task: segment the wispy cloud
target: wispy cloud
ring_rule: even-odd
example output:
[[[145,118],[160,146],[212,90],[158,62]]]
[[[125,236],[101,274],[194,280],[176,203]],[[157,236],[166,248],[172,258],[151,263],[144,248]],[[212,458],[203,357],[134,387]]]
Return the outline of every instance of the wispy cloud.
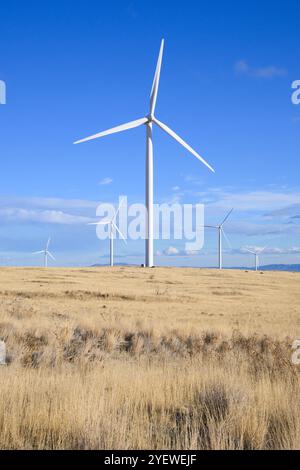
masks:
[[[300,203],[296,204],[294,204],[280,209],[268,212],[265,215],[265,217],[270,218],[285,218],[296,219],[300,218]]]
[[[69,199],[46,197],[16,197],[0,197],[0,207],[14,207],[18,206],[27,207],[32,207],[48,209],[92,209],[96,208],[99,203],[98,201],[85,200],[81,199]]]
[[[45,223],[65,225],[84,224],[93,221],[96,209],[99,202],[86,200],[72,199],[50,198],[37,197],[33,198],[9,197],[0,197],[0,222],[14,224],[23,223]]]
[[[226,226],[226,232],[231,234],[253,236],[264,236],[291,235],[300,236],[300,225],[292,224],[279,224],[261,223],[242,221],[236,222],[229,222]]]
[[[173,257],[177,256],[178,257],[185,257],[196,256],[200,254],[203,255],[204,251],[193,251],[181,249],[179,249],[173,246],[169,246],[169,247],[163,250],[164,251],[158,250],[156,253],[157,256],[162,256]]]
[[[198,177],[200,176],[192,175],[185,175],[184,178],[184,182],[187,183],[189,184],[187,185],[199,185],[203,184],[203,180]]]
[[[242,235],[253,236],[288,235],[300,236],[300,226],[296,220],[300,213],[300,192],[298,189],[292,190],[277,189],[248,191],[232,190],[219,190],[214,192],[210,190],[207,194],[213,199],[207,202],[205,208],[205,213],[206,221],[218,223],[230,208],[235,208],[232,216],[226,223],[226,232]],[[207,195],[203,194],[200,200],[204,200]]]
[[[246,248],[247,248],[254,251],[262,251],[263,256],[264,255],[289,255],[300,254],[300,247],[292,247],[288,248],[282,247],[273,247],[253,246],[245,246],[247,247],[242,247],[239,249],[235,249],[231,250],[232,254],[249,254],[249,253]]]
[[[177,255],[180,253],[178,249],[176,247],[170,246],[168,248],[163,251],[163,254],[168,256],[172,256]]]
[[[205,204],[205,218],[206,224],[216,224],[222,221],[229,210],[234,207],[234,212],[226,223],[226,232],[239,235],[254,236],[291,235],[300,236],[300,225],[297,223],[300,218],[300,190],[296,188],[273,187],[268,189],[247,191],[227,186],[224,187],[211,187],[201,192],[196,191],[192,189],[176,191],[172,192],[168,199],[163,199],[159,202],[171,203],[186,203],[191,201]]]
[[[138,15],[137,7],[136,2],[131,1],[127,6],[127,12],[130,17],[134,20],[137,19]]]
[[[283,68],[272,65],[261,67],[256,67],[250,66],[246,60],[240,60],[236,62],[234,68],[236,73],[243,75],[266,79],[270,79],[276,77],[281,77],[286,75],[287,71]]]
[[[106,177],[99,181],[99,185],[108,185],[112,183],[113,181],[113,179],[109,177]]]
[[[250,211],[256,211],[263,212],[280,210],[284,207],[300,204],[300,193],[298,190],[280,191],[273,190],[239,191],[234,191],[230,192],[225,190],[214,193],[214,201],[208,206],[213,207],[217,207],[225,209],[233,207],[237,210]]]
[[[40,210],[17,208],[2,208],[0,211],[0,220],[3,222],[17,223],[16,224],[25,222],[30,223],[43,223],[54,224],[67,225],[82,224],[86,224],[95,220],[94,218],[90,218],[82,216],[76,215],[71,214],[60,211],[52,210]]]
[[[300,215],[300,192],[299,188],[271,187],[267,189],[248,190],[242,190],[238,188],[230,186],[223,187],[210,187],[201,191],[197,191],[196,188],[180,188],[174,187],[172,192],[169,197],[162,200],[162,202],[170,202],[175,201],[187,202],[190,198],[195,199],[199,202],[205,203],[207,209],[225,211],[233,207],[239,211],[253,211],[261,213],[265,212],[264,216],[270,216],[277,211],[281,211],[290,210],[291,215]],[[298,209],[298,213],[294,212]]]

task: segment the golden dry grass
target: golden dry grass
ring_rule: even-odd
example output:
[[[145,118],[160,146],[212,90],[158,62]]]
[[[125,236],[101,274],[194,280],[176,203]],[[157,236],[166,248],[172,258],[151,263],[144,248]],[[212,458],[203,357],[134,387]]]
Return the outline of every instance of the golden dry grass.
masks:
[[[62,269],[0,268],[0,339],[6,340],[9,365],[0,367],[0,448],[13,449],[284,449],[300,448],[300,367],[291,364],[291,345],[294,339],[300,339],[299,292],[299,275],[291,273],[267,273],[166,268],[147,269],[121,268]]]

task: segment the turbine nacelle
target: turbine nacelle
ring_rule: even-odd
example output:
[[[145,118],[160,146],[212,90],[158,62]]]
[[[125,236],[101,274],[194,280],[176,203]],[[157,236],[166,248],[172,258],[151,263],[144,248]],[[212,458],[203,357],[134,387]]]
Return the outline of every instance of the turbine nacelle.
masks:
[[[244,249],[250,253],[255,256],[255,270],[257,271],[259,267],[259,255],[264,251],[266,247],[253,249],[251,251],[249,248],[245,247]]]
[[[233,207],[227,214],[223,220],[220,224],[215,226],[211,225],[206,225],[203,227],[208,228],[212,228],[218,230],[219,238],[219,243],[218,241],[219,247],[219,268],[221,271],[222,267],[222,235],[225,239],[227,244],[230,249],[232,248],[229,240],[223,228],[224,223],[225,223],[231,214],[233,210]]]
[[[55,260],[55,258],[49,250],[49,247],[51,238],[49,236],[45,249],[44,249],[40,251],[35,252],[32,254],[43,254],[44,256],[44,266],[47,267],[48,265],[48,257],[49,257],[53,260]]]

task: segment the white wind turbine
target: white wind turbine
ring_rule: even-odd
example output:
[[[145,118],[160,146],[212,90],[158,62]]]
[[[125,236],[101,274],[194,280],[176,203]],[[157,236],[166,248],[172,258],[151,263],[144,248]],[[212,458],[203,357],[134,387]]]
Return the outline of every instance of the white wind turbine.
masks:
[[[259,255],[264,251],[266,247],[262,248],[256,249],[255,250],[251,250],[247,248],[244,249],[255,256],[255,270],[257,271],[259,268]]]
[[[51,238],[49,236],[45,249],[40,251],[35,252],[32,254],[44,254],[44,267],[47,267],[48,265],[48,256],[54,260],[56,259],[54,257],[49,250],[49,246]]]
[[[222,234],[230,247],[230,243],[226,234],[223,228],[224,223],[225,223],[231,214],[233,210],[233,208],[232,208],[220,224],[216,226],[209,225],[205,225],[205,228],[210,228],[217,229],[218,231],[218,236],[219,254],[218,252],[219,258],[219,268],[221,271],[222,267]]]
[[[148,267],[152,267],[154,262],[153,253],[154,216],[153,203],[153,152],[152,129],[152,125],[155,124],[168,134],[204,164],[212,171],[214,172],[213,168],[191,147],[186,142],[167,126],[156,118],[154,114],[155,110],[158,91],[161,68],[164,44],[164,40],[162,39],[159,54],[150,97],[150,103],[149,114],[145,117],[95,134],[86,138],[73,142],[76,144],[108,135],[137,127],[142,125],[146,125],[146,186],[145,199],[147,212],[146,229],[146,247],[145,265]]]
[[[116,218],[119,212],[121,206],[123,202],[123,200],[122,200],[119,205],[117,211],[116,211],[111,219],[105,219],[98,222],[92,223],[87,224],[90,225],[108,225],[109,227],[110,249],[110,266],[113,267],[114,263],[113,256],[114,258],[114,236],[115,230],[116,230],[124,241],[126,244],[126,240],[122,233],[119,229],[116,224]]]

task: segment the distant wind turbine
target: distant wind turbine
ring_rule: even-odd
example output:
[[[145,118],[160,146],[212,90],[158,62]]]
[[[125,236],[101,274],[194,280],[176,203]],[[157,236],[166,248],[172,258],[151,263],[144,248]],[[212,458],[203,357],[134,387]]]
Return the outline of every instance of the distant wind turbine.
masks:
[[[255,256],[255,270],[257,271],[259,268],[259,255],[264,251],[266,247],[258,249],[252,250],[251,250],[247,248],[244,249]]]
[[[216,226],[209,225],[205,225],[205,228],[210,228],[217,229],[218,231],[218,235],[219,255],[219,268],[221,271],[222,267],[222,234],[230,247],[230,243],[226,234],[223,228],[224,223],[225,223],[231,214],[233,210],[233,207],[228,213],[221,223],[222,224],[220,224]]]
[[[164,41],[162,39],[159,54],[150,97],[150,103],[149,114],[145,117],[95,134],[86,138],[73,142],[76,144],[108,135],[137,127],[142,125],[146,125],[146,187],[145,196],[147,213],[146,226],[146,245],[145,266],[152,267],[154,262],[153,251],[154,219],[153,194],[153,152],[152,129],[152,125],[155,124],[179,143],[212,171],[214,172],[213,168],[191,147],[180,137],[176,133],[163,123],[156,118],[154,114],[156,105],[159,83],[164,45]]]
[[[122,200],[119,205],[117,211],[116,211],[111,219],[105,219],[98,222],[92,223],[87,224],[90,225],[109,225],[110,248],[110,266],[113,267],[114,263],[114,236],[115,230],[116,230],[124,241],[126,244],[126,240],[125,238],[117,226],[115,222],[121,206],[123,202],[123,200]]]
[[[40,251],[35,252],[32,254],[44,254],[44,267],[47,267],[48,265],[48,255],[51,259],[55,260],[54,256],[53,256],[49,250],[49,246],[51,239],[49,236],[45,249]]]

